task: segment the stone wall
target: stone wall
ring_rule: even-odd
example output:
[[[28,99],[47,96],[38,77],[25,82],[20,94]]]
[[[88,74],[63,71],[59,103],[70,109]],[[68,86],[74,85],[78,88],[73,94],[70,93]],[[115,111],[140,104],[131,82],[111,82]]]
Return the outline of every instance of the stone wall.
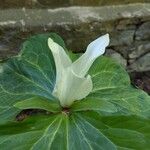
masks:
[[[0,7],[1,9],[14,8],[23,8],[21,7],[30,8],[56,8],[61,7],[78,6],[100,6],[117,5],[125,4],[140,3],[149,3],[149,0],[0,0]]]
[[[80,52],[85,50],[87,45],[90,41],[103,34],[108,33],[110,34],[111,41],[110,45],[107,50],[106,55],[112,57],[122,64],[127,67],[128,71],[138,71],[136,72],[150,71],[150,3],[148,3],[149,0],[146,1],[142,0],[125,0],[120,2],[120,0],[109,1],[101,0],[85,0],[84,3],[80,0],[60,0],[56,1],[52,0],[12,0],[5,0],[0,3],[0,59],[4,59],[13,55],[16,55],[20,48],[21,43],[27,38],[32,35],[39,33],[51,32],[55,32],[59,34],[64,38],[69,49],[75,52]]]

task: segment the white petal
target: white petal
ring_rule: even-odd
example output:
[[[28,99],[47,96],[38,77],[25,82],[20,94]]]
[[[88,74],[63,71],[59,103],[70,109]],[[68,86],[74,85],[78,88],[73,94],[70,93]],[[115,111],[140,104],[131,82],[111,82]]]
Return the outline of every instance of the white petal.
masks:
[[[60,45],[55,42],[50,38],[48,40],[48,45],[53,55],[56,67],[56,83],[54,89],[54,94],[57,89],[59,85],[59,83],[62,77],[62,72],[64,72],[64,69],[71,65],[72,63],[71,59],[69,57],[66,53],[65,51]]]
[[[85,53],[78,59],[74,62],[72,67],[73,67],[74,72],[78,75],[82,77],[86,75],[89,69],[97,57],[98,57],[103,54],[104,54],[105,50],[105,49],[109,44],[109,34],[105,34],[107,35],[104,35],[95,40],[89,44]]]
[[[69,57],[66,53],[64,49],[62,48],[64,47],[62,47],[51,39],[50,37],[48,40],[48,45],[50,49],[52,52],[55,62],[56,68],[57,70],[63,68],[61,67],[65,68],[71,65],[72,63],[71,59]]]
[[[61,81],[59,83],[59,88],[55,91],[54,95],[57,96],[60,101],[60,102],[63,107],[67,107],[71,105],[73,102],[73,101],[85,98],[92,90],[92,86],[93,88],[91,77],[89,76],[82,78],[79,77],[75,75],[71,69],[72,68],[68,68],[68,69],[64,71]]]

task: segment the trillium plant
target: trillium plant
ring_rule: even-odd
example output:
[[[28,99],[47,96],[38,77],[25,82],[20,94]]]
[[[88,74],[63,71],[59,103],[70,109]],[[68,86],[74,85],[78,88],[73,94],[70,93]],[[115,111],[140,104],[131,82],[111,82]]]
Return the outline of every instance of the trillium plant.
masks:
[[[56,67],[56,81],[53,92],[52,93],[54,96],[58,98],[62,107],[67,107],[71,105],[75,100],[80,100],[84,98],[91,92],[93,87],[92,80],[90,75],[87,75],[88,71],[95,60],[97,58],[105,52],[106,45],[107,47],[109,43],[109,38],[108,34],[106,35],[101,37],[89,44],[85,53],[75,61],[73,63],[72,61],[66,53],[64,49],[60,45],[53,41],[53,39],[49,38],[48,41],[48,45],[53,55]]]
[[[83,54],[75,54],[67,50],[64,41],[55,33],[42,34],[31,37],[24,43],[19,54],[9,59],[5,62],[0,64],[0,150],[149,150],[150,146],[150,96],[143,91],[131,85],[129,76],[123,67],[118,64],[113,60],[102,55],[109,44],[109,34],[104,35],[91,42]]]

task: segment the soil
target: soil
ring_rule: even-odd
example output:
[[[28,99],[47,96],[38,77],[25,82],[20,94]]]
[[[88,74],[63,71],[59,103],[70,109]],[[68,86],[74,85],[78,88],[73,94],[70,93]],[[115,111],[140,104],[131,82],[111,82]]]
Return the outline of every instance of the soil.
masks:
[[[136,87],[143,90],[149,94],[150,96],[150,71],[148,72],[134,72],[130,74],[132,84]]]

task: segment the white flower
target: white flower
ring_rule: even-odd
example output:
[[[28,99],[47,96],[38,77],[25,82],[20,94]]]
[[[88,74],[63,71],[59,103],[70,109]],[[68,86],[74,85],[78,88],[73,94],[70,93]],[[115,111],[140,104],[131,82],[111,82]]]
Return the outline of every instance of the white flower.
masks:
[[[93,86],[92,82],[91,77],[90,75],[87,75],[89,69],[95,60],[95,59],[101,55],[105,52],[105,48],[108,46],[109,42],[109,35],[107,34],[105,35],[100,37],[89,44],[85,53],[74,62],[71,61],[71,60],[62,47],[56,43],[50,38],[48,40],[48,45],[53,55],[56,67],[56,83],[53,91],[53,95],[59,99],[61,106],[66,107],[70,106],[75,100],[79,100],[85,98],[92,90]]]

